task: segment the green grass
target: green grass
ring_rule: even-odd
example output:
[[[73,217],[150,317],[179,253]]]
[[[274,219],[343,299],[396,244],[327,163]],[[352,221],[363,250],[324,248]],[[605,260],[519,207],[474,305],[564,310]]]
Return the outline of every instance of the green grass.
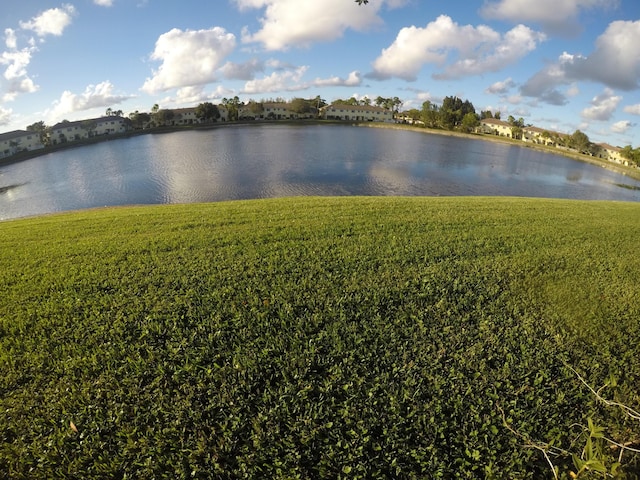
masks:
[[[623,443],[640,441],[640,425],[617,409],[600,404],[569,367],[573,367],[594,389],[609,383],[600,395],[638,409],[640,402],[640,258],[637,247],[640,230],[640,204],[507,198],[342,198],[279,199],[198,205],[118,208],[0,222],[0,478],[552,478],[551,470],[538,446],[545,445],[562,478],[573,468],[570,453],[582,454],[588,418],[605,428],[605,436]],[[626,451],[621,460],[629,479],[640,470],[640,455]],[[609,466],[619,455],[607,445],[603,454]]]

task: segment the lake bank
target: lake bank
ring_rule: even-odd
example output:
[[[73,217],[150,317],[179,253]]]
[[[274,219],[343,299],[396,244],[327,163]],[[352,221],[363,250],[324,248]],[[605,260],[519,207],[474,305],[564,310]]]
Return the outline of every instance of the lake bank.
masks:
[[[419,133],[439,135],[461,138],[481,140],[534,150],[546,153],[554,154],[558,155],[605,168],[611,171],[640,180],[640,169],[635,167],[626,166],[595,157],[578,153],[574,151],[528,142],[506,138],[495,135],[467,133],[446,130],[425,128],[402,124],[360,123],[359,126],[365,126],[375,128],[384,128],[413,131]]]
[[[640,180],[640,169],[617,164],[601,159],[558,148],[523,142],[492,135],[474,134],[446,130],[417,127],[409,125],[372,122],[351,122],[331,120],[285,120],[281,121],[250,121],[224,122],[200,125],[164,127],[126,132],[127,133],[108,135],[46,147],[45,149],[20,153],[0,160],[0,166],[19,162],[51,153],[117,139],[134,137],[140,135],[169,133],[181,131],[200,130],[206,130],[220,128],[229,128],[235,126],[258,125],[347,125],[402,130],[461,138],[484,140],[558,155],[594,165],[601,166],[611,171]]]

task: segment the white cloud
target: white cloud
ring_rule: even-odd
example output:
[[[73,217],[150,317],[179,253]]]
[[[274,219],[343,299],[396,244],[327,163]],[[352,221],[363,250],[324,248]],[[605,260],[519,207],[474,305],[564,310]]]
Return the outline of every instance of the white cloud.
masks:
[[[577,18],[581,10],[592,8],[613,8],[618,5],[618,0],[538,0],[534,2],[530,0],[497,0],[493,1],[486,1],[480,12],[485,18],[507,20],[516,23],[538,23],[548,32],[564,35],[574,33],[579,29]]]
[[[161,35],[157,41],[151,59],[163,62],[158,69],[154,72],[153,77],[146,80],[141,90],[151,94],[175,88],[208,84],[216,80],[216,71],[220,66],[223,60],[236,48],[236,36],[220,27],[215,27],[211,29],[194,31],[174,29]]]
[[[95,85],[89,85],[82,94],[75,94],[69,91],[63,92],[60,99],[54,102],[53,107],[48,116],[56,122],[66,115],[70,113],[104,107],[111,107],[133,97],[114,93],[114,87],[108,80]]]
[[[276,92],[302,90],[307,89],[308,85],[302,83],[302,78],[308,69],[308,66],[302,66],[293,70],[282,72],[274,72],[270,75],[261,79],[253,80],[246,82],[242,93],[249,94],[254,94]]]
[[[260,43],[268,50],[285,50],[291,47],[304,47],[319,41],[331,41],[341,37],[347,29],[362,31],[383,23],[377,13],[386,1],[389,7],[397,7],[404,4],[405,0],[395,1],[384,0],[370,3],[366,8],[358,6],[354,1],[345,0],[234,0],[241,10],[254,9],[265,9],[264,16],[260,19],[262,28],[253,34],[244,28],[242,38],[245,43]]]
[[[627,120],[622,120],[624,121],[619,121],[614,123],[611,127],[611,131],[615,133],[624,133],[628,130],[635,125],[631,122]]]
[[[588,56],[576,55],[565,52],[559,57],[557,62],[549,65],[529,79],[521,88],[521,93],[526,96],[536,97],[540,100],[555,105],[563,105],[567,103],[567,96],[574,96],[578,91],[577,82],[584,81],[590,81],[602,84],[610,88],[630,91],[640,88],[640,51],[637,47],[640,42],[640,20],[632,22],[628,21],[616,21],[611,23],[603,34],[598,37],[595,44],[595,50]],[[566,94],[560,93],[558,86],[571,84]],[[597,114],[591,109],[587,109],[587,115]]]
[[[31,48],[27,48],[20,50],[16,50],[9,52],[3,52],[0,55],[0,65],[8,65],[4,73],[4,77],[8,80],[13,80],[27,75],[26,67],[30,64],[32,54],[34,50]]]
[[[20,22],[20,27],[24,29],[34,31],[40,38],[48,35],[61,36],[65,28],[71,24],[72,18],[76,13],[74,5],[66,4],[59,8],[49,9],[41,13],[27,22]]]
[[[382,51],[381,55],[375,60],[373,77],[381,79],[397,77],[413,82],[424,64],[429,63],[444,66],[452,53],[457,52],[457,59],[445,68],[443,73],[433,76],[437,78],[455,78],[498,70],[518,60],[536,47],[545,38],[543,34],[534,31],[523,25],[518,25],[503,36],[484,24],[477,27],[470,25],[460,26],[448,16],[442,15],[423,28],[412,26],[401,29],[392,45]]]
[[[227,62],[220,70],[226,79],[250,80],[254,80],[256,72],[264,72],[264,63],[260,60],[255,58],[243,63]]]
[[[99,5],[97,6],[109,7],[113,6],[114,0],[94,0],[94,4]]]
[[[15,30],[14,30],[10,28],[6,28],[5,31],[5,43],[8,49],[13,49],[13,50],[17,49],[17,39],[16,35]]]
[[[605,121],[609,120],[615,111],[619,103],[623,98],[619,96],[616,96],[612,90],[607,88],[603,93],[593,98],[592,103],[591,101],[592,106],[585,109],[581,112],[581,116],[586,119],[590,120]]]
[[[564,68],[568,77],[577,80],[589,80],[601,83],[610,87],[625,90],[634,90],[640,86],[640,50],[638,46],[640,42],[640,20],[636,21],[616,21],[611,23],[603,34],[597,38],[594,52],[587,57],[576,55],[567,55],[564,64]]]
[[[636,115],[640,115],[640,104],[636,104],[634,105],[629,105],[624,107],[624,112]]]
[[[19,50],[7,51],[0,53],[0,65],[6,66],[3,76],[6,81],[2,89],[3,93],[2,100],[6,102],[15,100],[18,95],[24,93],[33,93],[39,88],[28,75],[27,68],[31,61],[32,54],[36,51],[35,47],[29,47]]]
[[[496,82],[490,86],[485,90],[486,93],[495,94],[505,94],[515,86],[515,83],[511,77],[510,77],[505,80]]]
[[[12,109],[6,109],[1,106],[0,107],[0,124],[1,126],[8,125],[11,121],[13,112]]]
[[[360,86],[362,83],[362,78],[360,72],[356,71],[352,71],[346,79],[336,76],[325,79],[318,78],[313,82],[313,86],[318,87],[341,86]]]

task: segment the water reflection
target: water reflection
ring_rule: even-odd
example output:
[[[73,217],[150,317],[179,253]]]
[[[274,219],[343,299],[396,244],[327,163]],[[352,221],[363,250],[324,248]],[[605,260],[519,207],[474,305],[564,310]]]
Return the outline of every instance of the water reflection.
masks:
[[[271,125],[222,127],[209,130],[146,135],[62,151],[3,167],[0,177],[0,219],[107,205],[204,202],[237,199],[306,195],[497,195],[640,201],[640,183],[597,166],[582,163],[557,155],[485,141],[403,131],[333,126]]]

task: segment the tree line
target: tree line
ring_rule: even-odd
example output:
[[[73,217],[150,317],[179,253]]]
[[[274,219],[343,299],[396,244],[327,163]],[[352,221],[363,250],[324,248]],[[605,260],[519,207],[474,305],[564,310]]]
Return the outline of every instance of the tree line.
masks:
[[[413,123],[429,128],[470,132],[476,131],[480,125],[481,120],[489,118],[501,119],[500,112],[482,111],[478,113],[470,100],[452,96],[446,96],[440,105],[428,100],[423,103],[421,109],[411,109],[402,114]],[[223,98],[219,106],[210,102],[203,102],[196,107],[195,115],[201,123],[213,123],[221,118],[220,108],[225,107],[227,120],[236,121],[262,115],[265,103],[279,103],[286,104],[289,111],[300,114],[318,111],[329,104],[319,96],[311,98],[294,98],[288,101],[282,98],[269,99],[257,101],[252,99],[245,103],[236,96],[231,98]],[[584,132],[577,130],[573,134],[567,135],[544,131],[541,135],[547,142],[556,146],[572,149],[584,154],[595,156],[604,156],[602,147],[592,142]],[[130,113],[127,120],[133,129],[164,126],[168,124],[176,117],[172,109],[164,109],[155,104],[150,113],[137,111]],[[334,104],[381,107],[398,114],[403,101],[397,97],[385,97],[379,96],[374,99],[365,96],[359,99],[354,97],[334,100]],[[511,127],[511,139],[522,139],[526,125],[522,117],[517,119],[510,115],[506,121]],[[621,149],[621,156],[636,165],[640,166],[640,149],[628,145]],[[41,121],[28,126],[26,130],[38,133],[43,144],[48,145],[48,127]],[[105,112],[106,116],[123,116],[123,111],[109,108]],[[88,119],[84,127],[89,133],[94,127]]]

